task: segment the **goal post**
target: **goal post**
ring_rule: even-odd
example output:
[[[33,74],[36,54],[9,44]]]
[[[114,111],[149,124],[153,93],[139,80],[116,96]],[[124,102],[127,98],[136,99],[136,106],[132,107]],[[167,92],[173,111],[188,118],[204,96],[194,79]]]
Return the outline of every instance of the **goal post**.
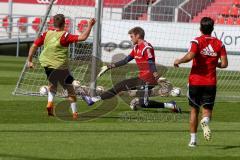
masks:
[[[48,6],[47,10],[43,19],[43,20],[40,25],[39,30],[36,35],[36,38],[40,36],[43,30],[46,23],[47,19],[49,16],[49,14],[52,8],[53,4],[55,0],[51,0]],[[17,83],[14,91],[13,94],[16,95],[18,91],[20,83],[21,83],[22,79],[22,78],[24,75],[27,65],[27,61],[26,61],[24,66],[23,67],[22,71],[20,75],[20,77]],[[37,51],[40,52],[40,50]]]
[[[39,37],[41,35],[45,25],[47,21],[47,19],[49,16],[51,9],[52,11],[52,7],[53,5],[55,0],[51,0],[49,4],[45,14],[39,28],[39,30],[36,37]]]
[[[102,17],[103,1],[101,0],[96,0],[95,9],[96,24],[94,27],[93,49],[92,58],[91,76],[90,90],[90,94],[91,96],[95,96],[96,94],[96,90],[97,66],[97,60],[100,59],[101,59],[101,25]]]

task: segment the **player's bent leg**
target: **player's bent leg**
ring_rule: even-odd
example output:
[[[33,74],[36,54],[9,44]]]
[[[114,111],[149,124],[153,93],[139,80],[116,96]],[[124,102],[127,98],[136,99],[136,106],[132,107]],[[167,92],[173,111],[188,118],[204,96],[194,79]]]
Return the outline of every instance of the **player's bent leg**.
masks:
[[[120,91],[118,92],[116,92],[114,88],[117,86],[114,86],[114,87],[102,93],[100,96],[102,100],[109,99],[110,99],[118,94]]]
[[[190,134],[191,138],[189,143],[188,146],[191,147],[196,147],[197,143],[197,138],[196,134],[197,132],[198,122],[199,108],[195,106],[191,106],[190,117]]]
[[[148,104],[144,103],[144,100],[140,98],[140,103],[141,107],[146,108],[166,108],[171,109],[172,112],[178,113],[182,113],[181,109],[177,104],[175,101],[167,102],[166,103],[150,100],[149,99],[147,103]]]
[[[122,91],[126,91],[134,87],[136,87],[136,86],[139,82],[138,83],[139,79],[137,78],[134,78],[130,79],[124,80],[118,83],[112,88],[107,91],[103,92],[100,96],[92,97],[88,96],[84,96],[82,97],[83,99],[89,106],[94,104],[96,102],[100,100],[110,99],[111,98],[115,96]]]
[[[52,68],[45,67],[45,72],[47,76],[48,82],[49,80],[48,95],[48,101],[47,108],[48,116],[54,116],[54,105],[53,101],[56,93],[57,91],[57,84],[58,80],[56,76],[55,77],[56,73],[56,70]]]
[[[54,102],[53,102],[57,89],[57,85],[51,84],[50,82],[49,86],[48,99],[47,107],[45,108],[47,108],[48,116],[54,116]]]
[[[78,118],[77,105],[77,99],[74,88],[73,87],[70,83],[69,85],[65,85],[64,89],[65,88],[66,88],[68,92],[68,99],[70,103],[70,105],[72,112],[73,119],[77,119]]]
[[[141,82],[143,81],[137,78],[130,78],[132,79],[127,79],[120,82],[116,84],[115,84],[113,88],[107,91],[100,95],[100,96],[102,100],[109,99],[120,93],[120,92],[130,90],[131,88],[135,88],[139,83],[143,83]]]
[[[212,133],[210,129],[209,124],[212,113],[212,107],[210,107],[204,106],[202,110],[202,118],[200,122],[201,127],[203,131],[203,133],[205,140],[207,140],[208,141],[212,139]]]
[[[197,144],[197,135],[198,121],[198,117],[201,104],[201,100],[202,94],[201,96],[202,90],[197,86],[189,86],[188,91],[188,98],[190,109],[190,117],[189,121],[190,133],[191,138],[189,143],[188,146],[191,147],[195,147]]]
[[[77,101],[76,94],[74,88],[72,84],[74,80],[74,79],[69,70],[67,69],[63,69],[65,70],[59,70],[59,75],[58,73],[59,79],[60,84],[64,87],[63,88],[67,90],[68,94],[68,99],[70,103],[71,111],[72,109],[73,119],[77,119],[78,114],[77,110],[77,106],[76,101]]]
[[[88,105],[89,106],[93,105],[96,102],[102,100],[109,99],[115,96],[120,92],[122,91],[120,90],[124,90],[121,87],[123,82],[120,82],[117,84],[112,88],[104,92],[99,96],[91,97],[87,95],[82,96],[82,98]]]
[[[203,104],[202,115],[202,120],[200,122],[201,128],[203,129],[204,139],[208,141],[212,139],[212,133],[209,126],[210,119],[212,115],[212,112],[215,100],[216,94],[216,86],[207,86],[203,88],[204,92],[203,93],[202,100]]]
[[[154,85],[150,86],[145,84],[142,85],[137,87],[138,91],[137,90],[137,94],[139,98],[139,105],[143,108],[166,108],[170,109],[174,112],[179,113],[181,113],[181,108],[178,106],[177,105],[175,101],[173,101],[165,103],[160,102],[151,100],[149,100],[149,96],[151,92],[151,89],[154,88]]]

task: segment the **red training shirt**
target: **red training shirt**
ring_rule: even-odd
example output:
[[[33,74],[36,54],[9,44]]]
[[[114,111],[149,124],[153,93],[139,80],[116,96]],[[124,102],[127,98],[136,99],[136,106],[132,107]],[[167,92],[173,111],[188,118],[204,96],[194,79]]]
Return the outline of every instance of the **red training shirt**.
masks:
[[[140,44],[135,45],[133,49],[130,54],[130,56],[134,58],[136,62],[140,72],[139,73],[138,77],[146,82],[148,82],[150,84],[157,84],[157,82],[153,75],[152,70],[151,72],[150,67],[148,61],[150,59],[152,59],[155,63],[155,57],[154,50],[151,44],[145,41]]]
[[[68,47],[70,43],[74,43],[78,41],[78,35],[73,35],[67,32],[65,32],[61,38],[60,43],[63,47]],[[34,44],[39,47],[43,45],[44,43],[44,42],[47,32],[43,32],[45,33],[41,34],[41,36],[34,41]],[[57,31],[59,31],[58,29]]]
[[[191,52],[195,54],[195,58],[194,56],[193,61],[191,72],[189,78],[189,85],[202,86],[214,86],[217,84],[216,75],[216,68],[218,64],[218,61],[221,56],[227,56],[226,50],[224,45],[221,41],[216,38],[209,35],[203,35],[201,36],[196,38],[192,41],[191,42],[191,46],[189,50]]]

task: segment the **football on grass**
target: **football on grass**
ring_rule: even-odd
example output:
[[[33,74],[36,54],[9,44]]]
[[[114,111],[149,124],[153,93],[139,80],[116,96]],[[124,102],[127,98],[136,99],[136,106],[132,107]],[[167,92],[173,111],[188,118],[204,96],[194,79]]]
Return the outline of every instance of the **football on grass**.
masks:
[[[102,86],[97,86],[96,89],[97,95],[99,95],[103,93],[104,91],[104,87]]]
[[[41,86],[39,90],[40,95],[42,95],[43,96],[48,94],[48,86],[44,85],[45,86]]]
[[[80,87],[80,82],[76,80],[75,79],[72,83],[73,87],[76,88]]]
[[[181,89],[177,87],[173,87],[173,88],[170,93],[171,96],[176,97],[180,96],[181,94]]]

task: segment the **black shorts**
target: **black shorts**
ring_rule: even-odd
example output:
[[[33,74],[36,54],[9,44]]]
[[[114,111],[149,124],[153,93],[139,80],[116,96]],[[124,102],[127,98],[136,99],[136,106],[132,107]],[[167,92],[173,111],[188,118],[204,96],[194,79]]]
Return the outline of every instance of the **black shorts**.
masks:
[[[193,107],[197,107],[204,106],[202,107],[210,109],[212,110],[214,105],[216,94],[216,86],[189,86],[188,95],[189,105]]]
[[[62,69],[64,70],[59,69],[55,69],[46,67],[44,67],[46,75],[47,75],[47,78],[52,85],[57,86],[58,82],[59,83],[63,86],[64,89],[66,85],[72,84],[72,83],[74,79],[69,70],[67,69]]]

